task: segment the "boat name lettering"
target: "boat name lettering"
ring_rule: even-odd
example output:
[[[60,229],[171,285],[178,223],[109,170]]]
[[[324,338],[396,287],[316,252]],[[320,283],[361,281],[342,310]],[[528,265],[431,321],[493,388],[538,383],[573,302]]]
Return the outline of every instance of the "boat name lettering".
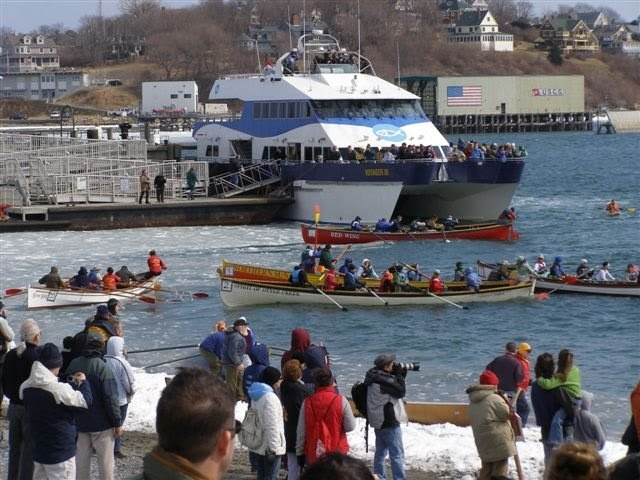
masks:
[[[562,88],[533,88],[532,91],[532,96],[563,96],[564,94],[564,89]]]
[[[242,290],[246,290],[265,293],[282,295],[289,296],[299,296],[299,292],[294,291],[274,289],[266,287],[260,287],[251,285],[237,284],[236,283],[235,288]]]
[[[330,231],[330,237],[333,238],[338,238],[355,239],[353,240],[360,238],[359,234],[355,233],[339,232],[332,231],[331,233]]]
[[[276,271],[269,269],[255,267],[245,266],[240,266],[236,265],[234,269],[238,272],[255,275],[256,276],[267,277],[288,278],[288,274],[282,272]]]
[[[365,176],[389,176],[389,169],[387,168],[379,168],[375,169],[365,169]]]
[[[57,296],[57,291],[55,290],[53,290],[49,292],[46,299],[49,302],[54,302]]]

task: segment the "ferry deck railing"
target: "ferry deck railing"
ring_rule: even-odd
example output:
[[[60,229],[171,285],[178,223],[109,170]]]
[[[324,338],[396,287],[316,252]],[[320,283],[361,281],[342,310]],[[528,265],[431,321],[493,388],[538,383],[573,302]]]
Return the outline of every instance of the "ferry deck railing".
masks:
[[[243,166],[241,171],[225,173],[212,177],[210,181],[212,192],[219,198],[227,198],[268,185],[279,182],[281,178],[280,159],[271,161]]]

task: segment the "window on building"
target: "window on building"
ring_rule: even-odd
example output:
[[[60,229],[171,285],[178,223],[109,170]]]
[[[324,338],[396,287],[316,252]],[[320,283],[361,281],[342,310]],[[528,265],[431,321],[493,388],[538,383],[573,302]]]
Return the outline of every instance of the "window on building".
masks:
[[[186,99],[187,98],[192,98],[192,94],[188,93],[189,94],[184,94],[184,98]]]
[[[34,96],[38,96],[39,94],[39,90],[35,89],[32,89],[31,91],[31,95]]]
[[[205,156],[208,157],[218,157],[219,155],[219,146],[217,145],[207,145]]]
[[[176,99],[178,98],[178,94],[170,94],[170,98],[172,99]]]

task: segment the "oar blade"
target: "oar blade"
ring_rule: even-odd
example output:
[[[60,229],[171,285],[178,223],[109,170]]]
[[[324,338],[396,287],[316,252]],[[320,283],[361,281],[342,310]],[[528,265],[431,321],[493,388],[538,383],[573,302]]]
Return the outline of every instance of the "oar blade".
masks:
[[[197,298],[207,298],[210,296],[206,293],[202,292],[196,292],[191,295]]]
[[[137,298],[141,301],[146,302],[144,303],[154,304],[156,303],[156,299],[151,297],[145,296],[140,296]]]
[[[547,299],[548,297],[549,299],[549,293],[547,292],[542,292],[542,293],[535,295],[534,298],[537,301],[542,301]]]
[[[17,288],[11,288],[6,290],[5,291],[5,295],[14,295],[25,292],[27,291],[25,289]]]

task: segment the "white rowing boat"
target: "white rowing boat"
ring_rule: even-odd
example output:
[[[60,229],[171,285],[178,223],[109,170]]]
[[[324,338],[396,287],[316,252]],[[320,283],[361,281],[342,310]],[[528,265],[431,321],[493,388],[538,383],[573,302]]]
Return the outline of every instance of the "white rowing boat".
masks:
[[[273,284],[242,280],[222,276],[220,285],[221,297],[224,304],[228,307],[236,307],[266,304],[280,304],[331,305],[333,300],[344,306],[381,306],[386,301],[390,306],[413,305],[441,305],[451,302],[459,303],[482,302],[496,302],[527,298],[533,294],[535,282],[521,282],[517,284],[488,288],[483,288],[478,292],[466,290],[451,290],[436,295],[425,291],[392,293],[382,292],[354,291],[339,290],[323,292],[316,288],[307,288],[281,284]]]
[[[37,287],[29,286],[27,290],[27,308],[29,309],[77,306],[105,303],[112,298],[125,302],[137,299],[145,300],[144,294],[153,289],[159,277],[153,277],[150,279],[139,283],[132,287],[120,289],[112,291],[98,291],[86,289],[51,289],[44,287]]]

